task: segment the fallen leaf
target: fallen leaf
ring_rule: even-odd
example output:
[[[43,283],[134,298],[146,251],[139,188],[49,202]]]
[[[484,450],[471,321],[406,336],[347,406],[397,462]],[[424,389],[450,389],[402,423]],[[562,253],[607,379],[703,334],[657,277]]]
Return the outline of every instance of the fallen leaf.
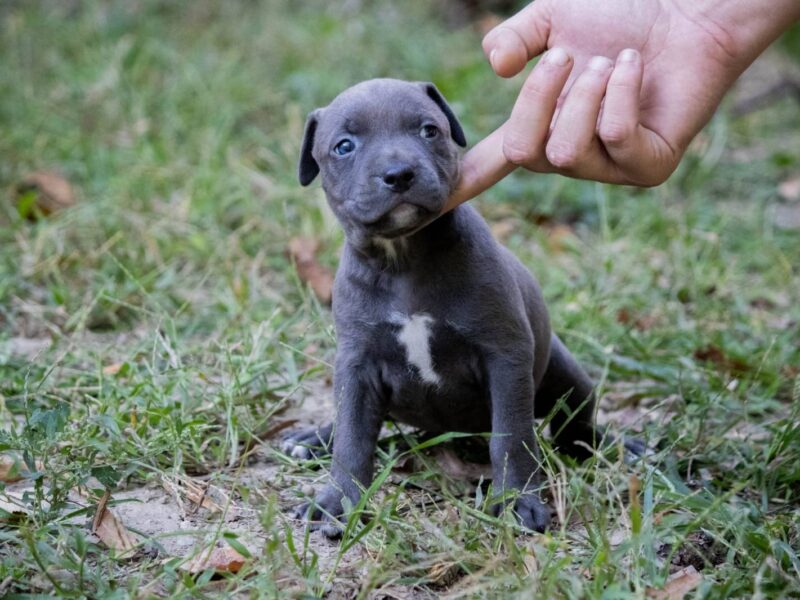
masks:
[[[39,215],[47,216],[61,210],[75,205],[75,196],[71,184],[62,176],[51,171],[37,171],[26,176],[16,187],[15,200],[21,215],[30,220],[36,220]]]
[[[310,286],[317,297],[324,304],[331,304],[334,276],[329,269],[319,264],[315,255],[319,249],[319,242],[313,238],[305,237],[296,237],[289,240],[288,251],[290,258],[294,264],[300,280]]]
[[[516,222],[512,219],[503,219],[491,225],[491,231],[494,238],[501,242],[505,242],[516,229]]]
[[[188,479],[184,481],[186,498],[188,500],[196,505],[212,512],[221,512],[222,508],[208,496],[208,483],[200,484]]]
[[[31,510],[25,505],[20,497],[5,493],[4,498],[0,496],[0,523],[7,524],[12,524],[19,523],[27,519],[31,515]]]
[[[703,581],[702,577],[693,566],[689,566],[678,571],[669,576],[663,589],[647,588],[646,593],[647,597],[659,600],[681,600],[687,594],[698,587]]]
[[[780,183],[778,187],[778,193],[781,198],[787,201],[795,201],[800,200],[800,173],[787,179]]]
[[[209,482],[199,482],[187,477],[181,477],[174,481],[164,478],[162,480],[162,485],[166,491],[175,495],[180,505],[180,496],[195,507],[193,513],[198,508],[203,508],[213,513],[222,512],[222,508],[212,497],[209,493],[210,487]],[[217,489],[217,496],[223,494]],[[222,498],[227,503],[228,498]]]
[[[19,458],[9,455],[0,455],[0,482],[7,483],[13,483],[23,479],[30,473],[27,467]],[[41,461],[36,461],[36,469],[43,469]]]
[[[693,355],[696,360],[710,363],[729,373],[738,374],[743,374],[751,370],[749,365],[741,359],[729,357],[718,346],[712,345],[708,345],[704,347],[696,349]]]
[[[278,419],[266,429],[258,435],[259,438],[264,439],[269,439],[286,429],[294,425],[298,422],[299,419],[289,418],[287,419]]]
[[[446,588],[452,585],[461,577],[462,573],[461,567],[457,563],[449,562],[440,562],[433,565],[428,572],[428,578],[433,585]]]
[[[8,483],[12,483],[23,479],[23,468],[20,461],[10,456],[2,455],[0,458],[0,482]]]
[[[111,496],[110,492],[106,491],[98,503],[92,525],[92,532],[108,547],[118,552],[118,558],[130,558],[135,552],[138,541],[135,535],[129,531],[107,506]]]
[[[570,249],[574,247],[577,237],[572,227],[561,223],[558,223],[548,228],[547,235],[548,245],[553,252],[559,253]]]
[[[618,322],[624,325],[631,325],[639,331],[645,332],[653,328],[659,322],[659,318],[653,314],[635,315],[627,308],[623,307],[617,311],[616,318]]]
[[[114,375],[118,373],[124,365],[126,363],[113,363],[102,368],[103,375]]]
[[[487,479],[491,479],[491,465],[466,462],[460,459],[452,449],[441,447],[437,447],[434,453],[434,457],[438,465],[446,475],[456,480],[475,481],[482,478]]]
[[[243,567],[247,560],[244,556],[234,549],[228,546],[220,548],[215,548],[202,551],[189,561],[183,564],[180,568],[191,574],[199,574],[209,569],[217,573],[236,573]]]
[[[485,13],[475,21],[475,27],[482,38],[493,29],[505,20],[500,16],[493,13]]]

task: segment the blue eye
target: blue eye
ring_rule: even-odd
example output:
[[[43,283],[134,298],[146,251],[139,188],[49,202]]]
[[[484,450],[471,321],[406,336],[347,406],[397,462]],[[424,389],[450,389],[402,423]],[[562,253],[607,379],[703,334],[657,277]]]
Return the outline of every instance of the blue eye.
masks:
[[[333,151],[336,155],[343,156],[352,152],[355,148],[355,144],[349,139],[344,139],[338,143],[334,146]]]
[[[435,125],[427,124],[422,126],[419,133],[422,138],[429,139],[435,138],[439,134],[439,129]]]

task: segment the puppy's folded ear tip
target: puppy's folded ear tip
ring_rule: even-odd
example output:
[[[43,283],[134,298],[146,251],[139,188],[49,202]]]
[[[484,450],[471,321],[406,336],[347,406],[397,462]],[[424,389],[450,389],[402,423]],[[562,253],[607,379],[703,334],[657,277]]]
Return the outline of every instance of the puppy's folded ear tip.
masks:
[[[320,113],[320,109],[316,109],[309,114],[306,123],[303,140],[302,144],[298,169],[298,178],[301,185],[306,186],[312,182],[319,172],[319,166],[312,154],[317,126]]]
[[[311,184],[316,177],[319,172],[319,168],[318,168],[315,162],[313,167],[301,164],[298,175],[298,179],[301,186],[305,187]]]
[[[461,125],[454,113],[441,93],[433,83],[429,82],[420,82],[427,96],[437,104],[447,118],[451,132],[451,137],[456,144],[461,147],[466,147],[467,143],[466,138]]]

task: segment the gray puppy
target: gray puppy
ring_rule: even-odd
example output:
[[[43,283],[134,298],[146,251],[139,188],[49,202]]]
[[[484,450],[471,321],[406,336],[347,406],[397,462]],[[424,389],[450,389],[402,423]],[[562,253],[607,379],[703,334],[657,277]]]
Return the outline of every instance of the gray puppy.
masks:
[[[542,478],[533,418],[548,416],[563,396],[562,409],[554,414],[549,426],[560,451],[583,459],[600,438],[594,426],[593,383],[550,328],[548,315],[537,281],[507,249],[496,242],[477,211],[467,204],[440,214],[459,178],[459,147],[467,145],[461,125],[434,85],[376,78],[343,91],[329,106],[313,111],[307,120],[299,167],[299,181],[306,186],[320,173],[329,204],[345,231],[346,240],[335,282],[333,308],[338,345],[333,376],[337,409],[335,425],[295,432],[285,440],[285,451],[304,458],[333,443],[332,480],[300,513],[331,538],[340,534],[343,496],[354,504],[371,481],[377,439],[384,418],[405,423],[428,432],[491,432],[490,451],[495,493],[517,490],[514,508],[524,527],[543,532],[551,515],[538,493]]]

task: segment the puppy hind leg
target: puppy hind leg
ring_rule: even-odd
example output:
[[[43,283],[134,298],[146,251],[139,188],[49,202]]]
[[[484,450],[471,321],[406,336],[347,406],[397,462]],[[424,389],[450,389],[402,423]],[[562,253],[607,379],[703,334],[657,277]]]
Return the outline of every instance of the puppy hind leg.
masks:
[[[598,446],[603,437],[602,432],[595,427],[595,404],[596,400],[593,382],[557,336],[552,335],[549,363],[536,394],[535,403],[537,417],[546,417],[560,404],[560,409],[552,415],[549,425],[554,445],[561,452],[580,460],[590,457],[591,452],[586,446],[590,448]]]
[[[575,359],[557,336],[553,334],[551,344],[551,353],[548,366],[535,398],[535,416],[539,418],[548,416],[560,402],[561,409],[554,413],[549,425],[555,447],[561,452],[579,460],[584,460],[592,455],[590,448],[597,448],[603,443],[613,443],[615,438],[595,423],[596,396],[592,380]],[[638,438],[626,437],[621,440],[625,448],[635,457],[644,456],[648,450],[646,444]]]
[[[329,455],[331,451],[333,440],[333,423],[319,427],[314,426],[306,427],[293,431],[285,436],[281,444],[281,449],[283,453],[296,458],[307,460],[323,457]]]

